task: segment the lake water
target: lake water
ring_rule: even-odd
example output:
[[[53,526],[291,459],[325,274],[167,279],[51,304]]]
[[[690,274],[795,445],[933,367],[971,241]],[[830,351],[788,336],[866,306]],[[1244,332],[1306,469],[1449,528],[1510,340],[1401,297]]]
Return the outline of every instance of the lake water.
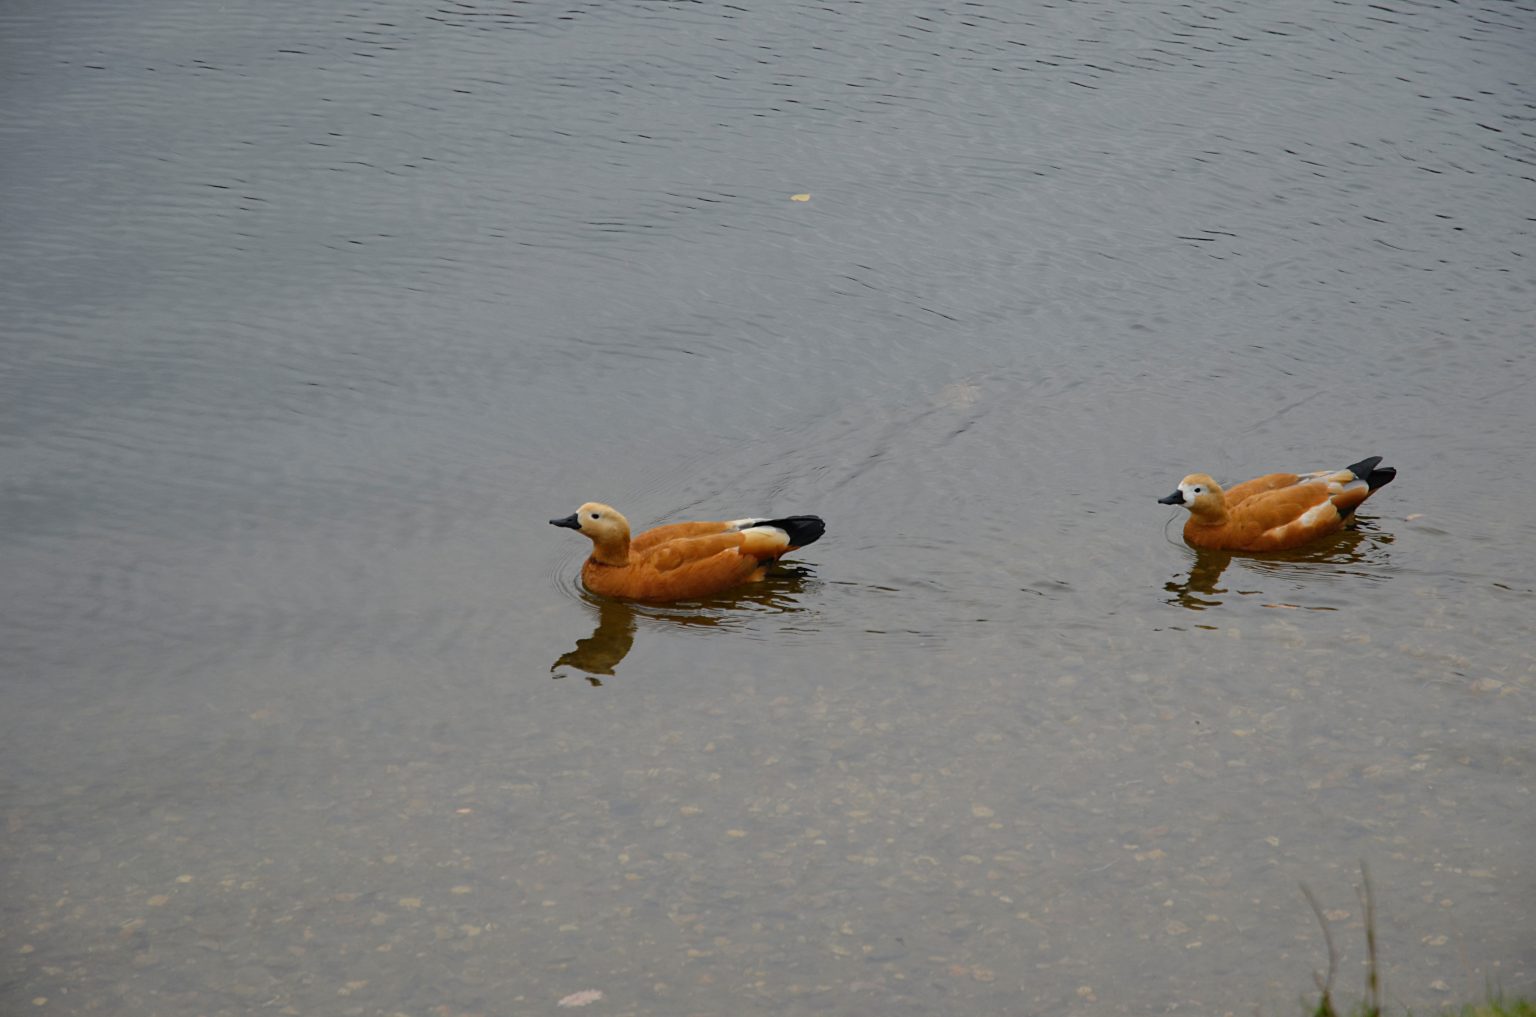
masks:
[[[9,1014],[486,1016],[557,1013],[562,999],[600,1015],[1293,1014],[1328,961],[1309,886],[1343,955],[1335,991],[1357,999],[1366,955],[1359,865],[1369,865],[1388,1002],[1417,1009],[1536,989],[1536,83],[1536,9],[1529,2],[876,4],[241,2],[210,5],[12,1],[0,9],[0,812],[0,1008]],[[760,587],[704,604],[642,609],[593,601],[576,584],[586,542],[545,522],[590,499],[612,502],[637,522],[819,512],[829,533]],[[1353,533],[1286,557],[1195,556],[1160,497],[1194,469],[1234,482],[1269,470],[1335,468],[1376,453],[1400,471]]]

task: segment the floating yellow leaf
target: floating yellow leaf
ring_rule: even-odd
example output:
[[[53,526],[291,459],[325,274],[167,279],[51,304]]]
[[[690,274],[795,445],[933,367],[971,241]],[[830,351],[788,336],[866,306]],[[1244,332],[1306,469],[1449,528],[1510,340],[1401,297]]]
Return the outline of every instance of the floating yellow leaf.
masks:
[[[798,202],[808,202],[811,197],[809,193],[803,193],[791,195],[790,200]]]

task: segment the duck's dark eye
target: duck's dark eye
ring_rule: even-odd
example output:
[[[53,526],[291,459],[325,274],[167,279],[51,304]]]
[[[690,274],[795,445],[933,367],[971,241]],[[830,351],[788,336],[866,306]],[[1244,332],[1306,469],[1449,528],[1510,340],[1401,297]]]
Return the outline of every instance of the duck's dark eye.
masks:
[[[1203,492],[1203,488],[1197,486],[1193,488],[1193,493],[1198,494]]]
[[[596,512],[592,512],[589,517],[595,520],[600,519],[600,513]]]

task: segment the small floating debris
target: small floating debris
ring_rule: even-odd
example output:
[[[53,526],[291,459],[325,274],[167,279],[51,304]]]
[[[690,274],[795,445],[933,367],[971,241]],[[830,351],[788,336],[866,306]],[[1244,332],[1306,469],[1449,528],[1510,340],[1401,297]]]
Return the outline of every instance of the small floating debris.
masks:
[[[559,1000],[557,1006],[565,1008],[584,1007],[603,998],[602,990],[587,989],[572,993]]]
[[[800,202],[808,202],[812,196],[808,193],[801,193],[789,196],[791,201]]]

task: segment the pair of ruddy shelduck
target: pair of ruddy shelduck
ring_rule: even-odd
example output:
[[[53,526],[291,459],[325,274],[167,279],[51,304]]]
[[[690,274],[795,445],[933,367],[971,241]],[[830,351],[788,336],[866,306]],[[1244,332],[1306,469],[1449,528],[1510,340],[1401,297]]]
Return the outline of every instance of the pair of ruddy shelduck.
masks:
[[[601,596],[652,602],[700,599],[762,578],[771,562],[820,538],[826,529],[822,519],[814,515],[668,524],[632,537],[627,519],[610,506],[589,502],[571,515],[549,521],[554,525],[576,530],[591,539],[594,549],[580,572],[586,589]],[[1275,472],[1224,490],[1203,472],[1186,476],[1172,494],[1158,500],[1163,504],[1186,506],[1190,514],[1184,529],[1184,540],[1196,549],[1260,552],[1293,549],[1336,532],[1351,522],[1358,507],[1375,491],[1395,478],[1395,468],[1378,468],[1379,455],[1341,469],[1300,474]]]

